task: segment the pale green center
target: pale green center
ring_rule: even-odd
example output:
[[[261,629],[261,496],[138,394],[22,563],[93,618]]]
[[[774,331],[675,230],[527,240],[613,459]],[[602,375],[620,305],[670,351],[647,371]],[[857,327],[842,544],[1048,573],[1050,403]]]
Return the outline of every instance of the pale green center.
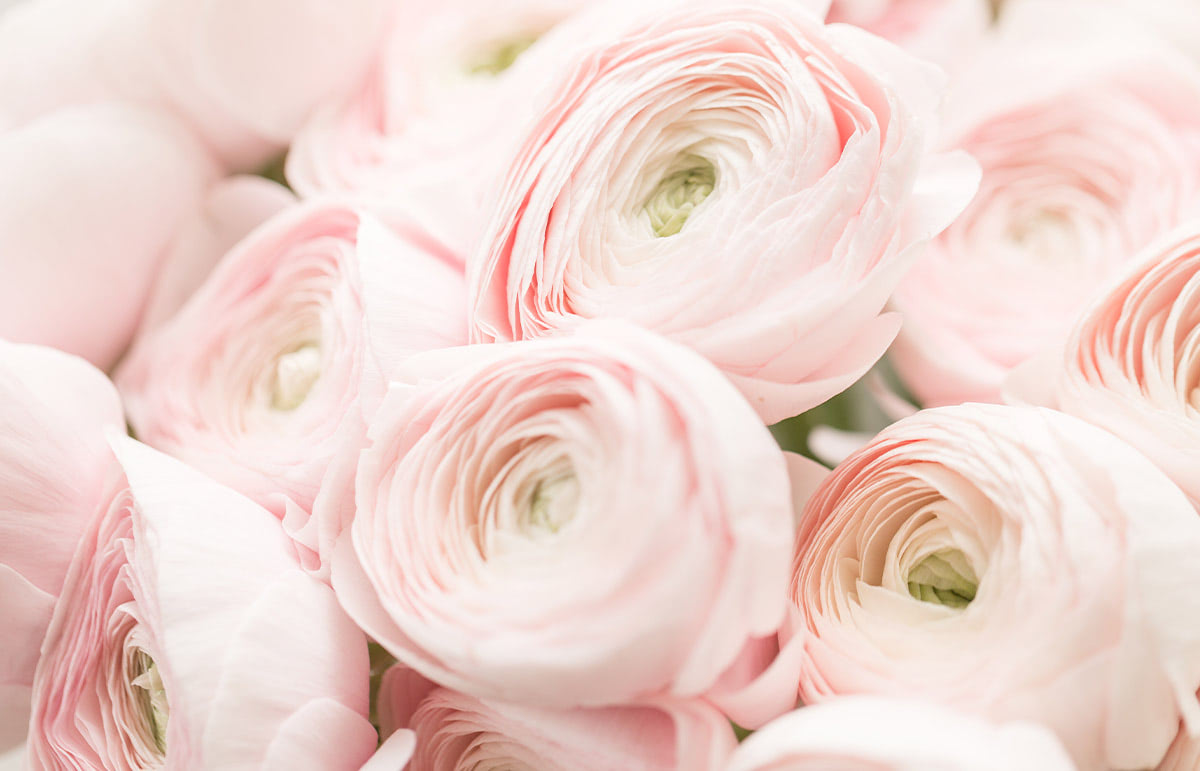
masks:
[[[645,202],[644,209],[649,216],[651,227],[657,236],[666,237],[678,234],[692,213],[713,191],[716,180],[716,170],[711,162],[699,155],[687,154],[682,156],[673,163]]]
[[[529,48],[537,39],[537,35],[525,35],[502,41],[488,48],[466,68],[471,75],[482,75],[495,76],[509,68],[525,50]]]
[[[277,360],[272,392],[271,405],[275,410],[288,411],[294,409],[304,402],[321,373],[321,354],[319,346],[315,344],[306,344],[282,356]]]
[[[975,598],[978,586],[978,579],[965,555],[959,549],[943,549],[927,556],[911,569],[907,577],[908,590],[913,597],[923,601],[955,608],[964,608]]]
[[[131,681],[132,685],[140,690],[139,701],[142,705],[146,720],[157,749],[161,754],[166,752],[166,733],[169,716],[169,710],[165,689],[158,669],[153,659],[143,651],[137,654],[138,675]]]
[[[573,518],[578,508],[580,493],[578,481],[573,473],[569,472],[540,481],[535,486],[531,495],[525,523],[526,529],[549,534],[557,533],[563,526]]]

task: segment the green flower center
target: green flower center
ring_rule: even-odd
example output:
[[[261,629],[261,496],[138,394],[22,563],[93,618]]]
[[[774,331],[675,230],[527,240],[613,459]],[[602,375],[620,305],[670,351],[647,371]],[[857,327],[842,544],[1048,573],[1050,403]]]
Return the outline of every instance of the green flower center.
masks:
[[[978,587],[978,579],[965,555],[959,549],[943,549],[927,556],[911,569],[907,577],[907,584],[910,595],[919,600],[955,608],[964,608],[975,598]]]
[[[537,482],[531,494],[525,522],[526,529],[542,533],[555,534],[575,516],[578,506],[580,489],[575,473],[567,472]]]
[[[537,39],[537,35],[526,35],[502,41],[488,49],[467,67],[468,74],[479,75],[495,76],[509,68],[525,50],[532,46]]]
[[[699,155],[687,154],[673,162],[644,204],[644,209],[649,217],[651,226],[656,236],[666,237],[678,234],[693,212],[713,191],[716,180],[716,170],[711,162]]]
[[[154,661],[149,655],[142,651],[137,653],[136,661],[138,674],[132,679],[131,684],[140,691],[137,697],[141,706],[156,747],[160,754],[166,752],[166,733],[169,716],[169,709],[166,693],[160,674]]]
[[[321,353],[318,344],[308,343],[280,356],[276,364],[272,390],[271,405],[275,410],[290,411],[302,404],[321,374]]]

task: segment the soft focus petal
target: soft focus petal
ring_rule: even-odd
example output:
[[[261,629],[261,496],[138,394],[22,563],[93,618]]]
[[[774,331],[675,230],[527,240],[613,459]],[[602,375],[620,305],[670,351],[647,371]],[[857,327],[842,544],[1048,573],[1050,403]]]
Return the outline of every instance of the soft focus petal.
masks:
[[[0,133],[0,252],[5,280],[0,310],[0,335],[12,340],[50,345],[82,356],[103,369],[110,367],[127,346],[137,326],[162,259],[174,233],[198,206],[215,169],[205,150],[178,125],[160,116],[117,105],[100,105],[56,111],[25,126]]]

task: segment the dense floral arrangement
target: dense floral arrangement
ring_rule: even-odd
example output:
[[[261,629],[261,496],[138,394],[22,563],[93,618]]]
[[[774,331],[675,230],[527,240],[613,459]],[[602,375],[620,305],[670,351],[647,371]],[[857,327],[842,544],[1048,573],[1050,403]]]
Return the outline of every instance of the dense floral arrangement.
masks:
[[[12,0],[0,6],[0,769],[82,771],[106,769],[757,771],[785,769],[1200,770],[1200,3],[1177,0]]]

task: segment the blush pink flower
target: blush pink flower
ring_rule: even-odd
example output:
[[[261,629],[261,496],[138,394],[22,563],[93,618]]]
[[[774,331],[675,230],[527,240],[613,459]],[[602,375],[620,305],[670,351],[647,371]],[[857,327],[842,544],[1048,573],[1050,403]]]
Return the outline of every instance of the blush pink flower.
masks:
[[[353,523],[333,554],[332,583],[347,610],[390,654],[433,681],[476,696],[551,707],[611,704],[662,691],[690,697],[709,690],[749,640],[775,634],[784,618],[792,516],[788,478],[782,453],[749,406],[716,369],[687,349],[624,323],[594,322],[573,336],[496,346],[471,346],[415,356],[392,374],[396,381],[369,426],[370,447],[359,458]]]
[[[1118,25],[1098,13],[1093,33],[1090,4],[1053,26],[1032,11],[1015,15],[956,82],[947,103],[944,143],[970,151],[984,169],[979,193],[961,217],[936,238],[894,296],[894,307],[904,314],[904,326],[890,356],[908,387],[925,406],[1000,400],[1003,381],[1015,366],[1063,343],[1080,313],[1142,246],[1200,210],[1200,69],[1161,43],[1134,36],[1135,24]]]
[[[850,771],[855,768],[876,771],[1011,771],[1015,769],[1036,769],[1040,771],[1075,771],[1075,766],[1053,734],[1043,726],[1033,723],[995,724],[930,703],[865,696],[846,696],[797,710],[770,723],[743,742],[727,766],[727,771]]]
[[[256,230],[224,258],[212,274],[172,319],[142,336],[116,376],[136,435],[148,444],[180,458],[261,504],[280,517],[304,550],[307,567],[322,568],[333,533],[309,516],[332,461],[365,430],[365,413],[382,394],[384,362],[407,353],[465,342],[465,286],[458,260],[415,225],[396,233],[338,203],[313,203],[288,210]],[[374,326],[368,329],[367,308],[376,309]]]
[[[1053,406],[1106,429],[1133,444],[1165,471],[1196,503],[1200,504],[1200,233],[1200,221],[1192,221],[1146,247],[1124,275],[1085,312],[1069,338],[1064,354],[1031,363],[1026,371],[1016,373],[1009,388],[1017,398]]]
[[[919,245],[959,213],[976,185],[976,169],[966,157],[927,154],[943,80],[938,70],[855,28],[822,24],[822,2],[698,2],[663,8],[630,3],[579,15],[558,30],[553,44],[527,54],[529,66],[557,76],[519,141],[496,188],[487,224],[468,263],[474,341],[504,341],[544,337],[597,317],[623,317],[695,349],[726,373],[768,422],[800,413],[844,389],[876,361],[896,334],[900,318],[880,311]]]
[[[277,520],[252,502],[174,460],[122,436],[113,442],[129,484],[94,521],[75,554],[43,646],[36,676],[27,761],[29,769],[102,768],[117,771],[148,768],[311,769],[358,769],[375,749],[376,735],[367,718],[368,667],[366,639],[339,607],[331,589],[302,571]]]
[[[164,117],[120,105],[105,104],[61,110],[12,130],[0,130],[0,268],[4,276],[0,305],[0,335],[6,339],[53,346],[84,357],[103,370],[111,367],[128,345],[139,322],[157,272],[175,231],[198,207],[217,169],[206,151],[180,125]]]
[[[4,620],[0,643],[0,753],[23,740],[28,722],[30,694],[38,652],[76,544],[90,522],[107,503],[110,470],[114,462],[104,432],[124,429],[124,420],[116,391],[103,375],[80,359],[51,349],[0,342],[0,482],[0,615]]]
[[[140,105],[180,119],[233,168],[250,169],[287,144],[317,103],[351,84],[371,59],[379,33],[390,13],[387,0],[358,0],[348,3],[278,0],[97,0],[83,5],[70,0],[26,0],[0,18],[0,127],[22,124],[64,106],[112,100]]]
[[[1184,494],[1144,456],[1114,436],[1070,416],[1048,410],[990,405],[965,405],[924,411],[893,425],[838,467],[809,501],[798,532],[792,592],[808,633],[800,694],[806,704],[843,694],[866,693],[923,698],[999,721],[1032,720],[1052,727],[1081,768],[1148,768],[1158,762],[1175,735],[1181,716],[1193,729],[1200,728],[1200,630],[1198,626],[1200,522]]]
[[[407,766],[408,771],[453,771],[464,768],[535,768],[550,771],[625,771],[629,769],[711,771],[723,768],[736,743],[731,725],[720,713],[701,700],[657,699],[635,704],[600,708],[550,709],[523,706],[482,699],[434,686],[398,664],[386,673],[380,691],[381,733],[385,736],[402,727],[416,732],[415,752]]]

